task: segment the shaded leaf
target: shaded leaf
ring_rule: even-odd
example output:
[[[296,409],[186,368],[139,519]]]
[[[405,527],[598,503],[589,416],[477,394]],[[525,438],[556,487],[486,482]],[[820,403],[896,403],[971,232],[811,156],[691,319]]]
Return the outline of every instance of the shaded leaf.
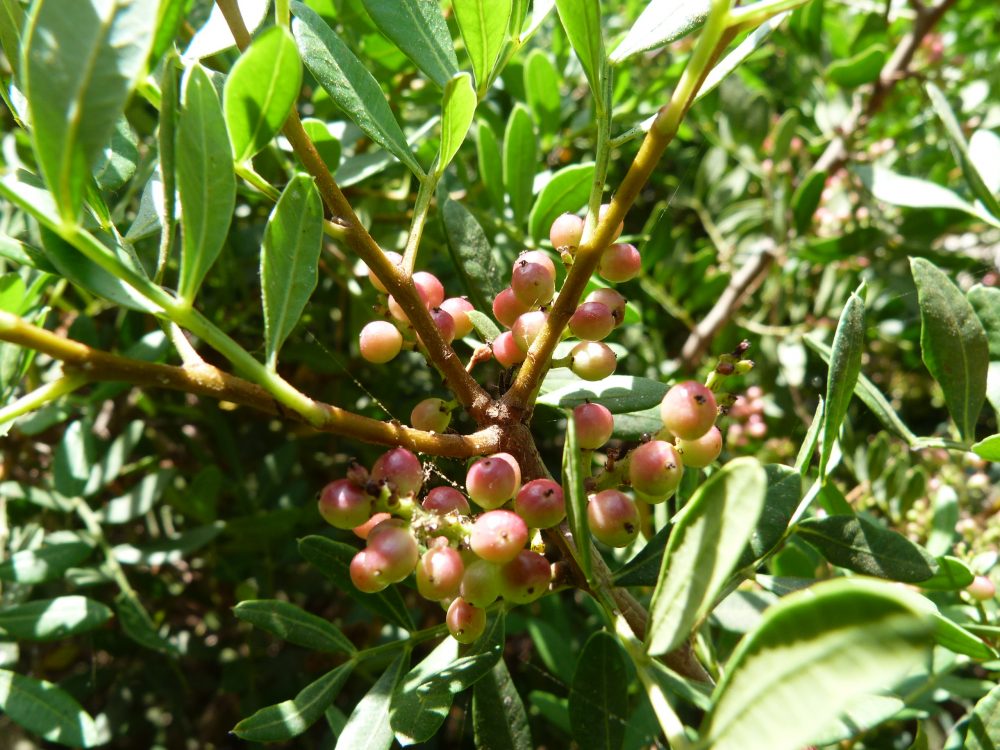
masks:
[[[166,469],[147,474],[133,487],[127,492],[111,500],[97,513],[98,517],[103,523],[112,524],[119,524],[126,523],[145,514],[159,501],[165,488],[174,475],[172,470]]]
[[[236,617],[257,627],[263,629],[288,642],[318,651],[352,654],[356,653],[355,647],[336,627],[323,618],[313,615],[290,603],[277,600],[252,600],[240,602],[232,611]]]
[[[587,401],[599,403],[607,408],[614,414],[628,413],[658,407],[670,386],[652,379],[632,376],[614,375],[599,382],[574,384],[548,392],[538,398],[538,403],[563,408],[572,408]]]
[[[68,542],[48,545],[35,549],[27,549],[16,552],[0,564],[0,580],[9,581],[25,584],[37,584],[58,578],[69,568],[81,564],[90,554],[93,548],[84,542]]]
[[[48,641],[55,640],[99,627],[112,616],[112,611],[103,604],[82,596],[71,595],[50,599],[30,601],[26,603],[5,608],[0,613],[0,629],[16,639],[34,641]]]
[[[537,164],[537,142],[531,115],[522,103],[517,103],[510,116],[506,127],[503,145],[503,181],[514,216],[515,223],[522,225],[527,216],[533,192],[533,185]]]
[[[856,293],[852,293],[841,314],[832,345],[823,415],[822,438],[819,467],[820,476],[825,478],[828,462],[852,397],[860,372],[865,330],[865,307],[863,298]]]
[[[127,565],[139,564],[153,566],[177,562],[212,541],[224,529],[224,522],[216,523],[193,528],[178,535],[145,545],[139,546],[128,544],[120,544],[113,548],[115,558],[121,563]]]
[[[502,212],[504,205],[505,188],[503,178],[503,165],[501,159],[500,146],[496,136],[487,122],[480,121],[477,127],[477,156],[480,180],[484,185],[495,210]]]
[[[920,582],[920,587],[927,590],[938,590],[955,591],[963,589],[973,582],[975,576],[972,569],[959,559],[951,556],[944,555],[937,558],[938,572],[930,578]]]
[[[585,486],[585,479],[588,473],[577,442],[575,420],[567,419],[562,461],[562,485],[564,489],[567,520],[575,546],[574,554],[586,579],[590,580],[592,576],[592,565],[591,556],[593,548],[591,541],[586,509],[588,501]]]
[[[800,235],[806,233],[811,225],[813,217],[820,202],[827,175],[823,172],[810,172],[797,187],[792,196],[791,202],[795,228]]]
[[[533,746],[527,715],[522,701],[504,661],[500,659],[489,673],[475,683],[473,691],[472,718],[476,747],[480,750],[532,750]]]
[[[478,310],[490,310],[493,299],[499,291],[496,281],[499,275],[490,244],[482,228],[471,213],[461,204],[448,198],[444,188],[439,188],[438,203],[448,249],[471,302]]]
[[[737,570],[746,567],[767,555],[782,538],[802,497],[802,476],[793,468],[777,464],[768,464],[764,466],[767,478],[767,486],[763,509],[756,526],[736,566]]]
[[[992,750],[1000,745],[1000,684],[994,688],[976,704],[969,719],[965,737],[965,750]]]
[[[165,654],[177,654],[178,650],[176,646],[161,635],[149,614],[133,593],[122,591],[115,597],[115,608],[119,624],[126,636],[145,648]]]
[[[77,702],[71,695],[50,682],[35,679],[6,670],[0,669],[0,708],[11,720],[47,740],[72,747],[93,747],[108,741],[98,729],[93,719]]]
[[[615,637],[605,631],[598,631],[589,638],[579,656],[569,694],[569,715],[573,735],[582,750],[618,750],[622,745],[628,713],[628,691],[629,683],[625,656]]]
[[[361,0],[377,27],[423,72],[440,87],[444,88],[449,80],[458,73],[458,65],[449,31],[438,0]]]

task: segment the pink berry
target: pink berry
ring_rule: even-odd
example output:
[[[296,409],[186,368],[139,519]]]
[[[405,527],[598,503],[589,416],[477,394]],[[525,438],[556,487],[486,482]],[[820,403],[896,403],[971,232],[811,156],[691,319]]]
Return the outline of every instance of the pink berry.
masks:
[[[605,338],[615,328],[615,319],[610,309],[604,304],[600,302],[585,302],[579,306],[569,320],[569,329],[573,335],[585,341],[599,341]]]
[[[593,291],[587,295],[584,302],[599,302],[605,305],[611,312],[615,322],[615,327],[619,326],[624,320],[626,308],[626,301],[624,297],[615,290],[608,288],[601,288]]]
[[[433,274],[423,271],[419,271],[413,274],[412,279],[418,293],[426,306],[431,308],[440,306],[444,299],[445,294],[443,285]]]
[[[479,516],[473,525],[470,537],[471,550],[482,559],[495,563],[505,563],[513,559],[524,546],[528,539],[528,529],[523,519],[515,513],[505,510],[490,510]]]
[[[602,380],[614,373],[618,359],[612,349],[603,343],[585,341],[576,345],[570,352],[571,361],[570,368],[573,373],[586,380],[593,381]]]
[[[381,512],[375,514],[366,522],[352,529],[353,533],[362,540],[367,540],[372,530],[384,521],[388,520],[392,517],[389,513]]]
[[[629,460],[629,477],[632,487],[638,492],[653,498],[665,499],[675,491],[680,481],[684,468],[680,455],[674,446],[663,441],[653,440],[638,447],[631,452]]]
[[[467,313],[475,309],[470,301],[462,297],[453,297],[445,300],[438,306],[443,310],[449,314],[453,318],[455,330],[454,337],[460,339],[469,335],[472,331],[474,327]]]
[[[547,304],[551,301],[555,291],[554,277],[547,267],[541,264],[529,262],[525,260],[517,260],[514,265],[511,278],[511,288],[514,294],[521,303],[530,307]]]
[[[609,488],[590,497],[587,507],[588,524],[593,536],[603,543],[613,547],[625,547],[637,537],[639,530],[639,514],[635,504],[625,493]]]
[[[603,250],[597,272],[608,281],[616,283],[629,281],[637,276],[641,270],[641,258],[639,252],[633,245],[625,243],[617,243]]]
[[[352,582],[357,589],[366,593],[375,593],[386,588],[390,582],[381,574],[385,563],[377,552],[366,549],[360,551],[353,557],[349,566],[349,571]]]
[[[603,446],[610,438],[614,429],[614,420],[610,411],[601,404],[591,403],[585,403],[574,407],[573,414],[578,445],[585,450],[594,450]]]
[[[454,600],[449,607],[446,616],[446,621],[449,631],[453,638],[460,643],[467,644],[475,642],[483,634],[486,624],[486,612],[482,609],[469,604],[460,597]]]
[[[389,519],[370,531],[366,549],[373,552],[380,558],[379,567],[383,579],[393,583],[402,581],[413,571],[419,558],[419,550],[416,542],[408,528],[396,524],[397,519]]]
[[[499,567],[495,564],[482,559],[475,559],[466,566],[460,588],[460,596],[474,606],[484,608],[492,604],[500,596],[501,584]]]
[[[661,417],[665,426],[676,436],[685,440],[694,440],[704,435],[714,425],[717,415],[717,405],[713,393],[704,385],[696,381],[685,381],[672,386],[662,400],[660,409]]]
[[[694,468],[704,468],[717,459],[721,453],[722,447],[722,436],[719,428],[714,425],[701,437],[692,441],[680,439],[677,442],[677,449],[681,454],[685,465]]]
[[[426,510],[442,514],[456,511],[463,515],[468,515],[471,510],[468,502],[464,494],[450,486],[440,486],[431,490],[423,500],[422,507]]]
[[[393,265],[400,266],[402,263],[403,259],[402,255],[393,251],[384,251],[385,256]],[[387,288],[381,283],[370,269],[368,271],[368,276],[370,281],[377,290],[383,293],[387,293]]]
[[[518,462],[514,456],[506,452],[499,452],[492,455],[491,458],[504,460],[509,463],[515,474],[517,488],[520,488],[522,479],[521,470]]]
[[[494,357],[501,366],[505,368],[509,368],[524,361],[526,357],[526,353],[519,348],[511,331],[504,331],[494,339],[491,345]]]
[[[537,599],[545,593],[551,580],[551,566],[547,559],[539,553],[527,549],[520,551],[515,558],[501,567],[500,572],[502,594],[505,600],[518,604],[526,604]]]
[[[522,261],[531,263],[535,263],[544,266],[553,280],[555,279],[556,271],[555,264],[547,253],[541,250],[526,250],[521,253],[515,262],[515,266]]]
[[[390,313],[393,318],[401,323],[409,324],[409,320],[408,316],[396,300],[395,297],[390,295],[388,298],[388,308]]]
[[[584,219],[574,214],[564,213],[555,219],[551,226],[549,238],[552,244],[556,249],[579,246],[584,228]]]
[[[973,582],[966,587],[966,591],[971,597],[977,601],[987,601],[993,599],[996,595],[996,586],[990,578],[982,575],[979,575],[974,578]]]
[[[419,491],[424,479],[424,471],[419,459],[410,451],[401,447],[397,447],[390,450],[380,456],[374,464],[371,473],[371,478],[375,481],[385,481],[394,488],[399,496],[415,495]]]
[[[347,530],[358,526],[366,522],[371,517],[373,499],[364,492],[363,488],[346,479],[339,479],[327,485],[321,492],[318,504],[320,514],[328,523],[337,528]]]
[[[441,308],[435,307],[430,310],[430,315],[435,325],[438,329],[444,342],[449,344],[454,340],[455,336],[456,328],[454,320],[450,314]]]
[[[511,327],[520,315],[530,310],[532,306],[523,304],[510,287],[501,291],[494,299],[492,307],[494,315],[499,322],[507,328]]]
[[[602,204],[599,210],[599,221],[603,221],[605,217],[610,209],[610,204]],[[618,225],[611,239],[613,241],[618,239],[622,232],[624,227],[624,221],[618,223]]]
[[[388,362],[398,355],[402,347],[403,339],[398,329],[391,322],[379,320],[366,324],[360,332],[359,344],[362,357],[372,363],[380,364]]]
[[[430,600],[440,600],[457,595],[464,573],[464,565],[458,551],[448,546],[436,546],[431,548],[425,553],[417,564],[416,571],[416,582],[419,593],[424,597]]]
[[[547,319],[547,313],[537,310],[521,314],[514,323],[511,330],[515,343],[522,352],[526,353],[545,326]]]
[[[492,456],[476,460],[468,469],[466,480],[466,489],[471,499],[484,509],[491,509],[498,508],[514,496],[518,488],[518,478],[513,468],[508,461]]]
[[[429,398],[421,401],[412,409],[410,419],[413,427],[420,430],[443,433],[448,427],[451,420],[451,411],[443,400],[439,398]]]
[[[561,522],[565,516],[565,507],[564,494],[561,486],[552,480],[544,479],[536,479],[525,484],[517,494],[514,505],[515,512],[522,518],[529,527],[541,529],[550,528]]]

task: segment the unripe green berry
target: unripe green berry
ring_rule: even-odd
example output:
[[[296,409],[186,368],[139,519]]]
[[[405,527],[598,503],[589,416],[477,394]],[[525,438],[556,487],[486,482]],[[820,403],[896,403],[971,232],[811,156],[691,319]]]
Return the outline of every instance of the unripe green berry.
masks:
[[[614,373],[617,362],[617,358],[613,350],[604,343],[584,341],[574,347],[570,353],[571,362],[570,367],[573,373],[586,380],[593,381],[602,380]]]
[[[703,468],[709,465],[720,456],[722,448],[722,435],[717,426],[713,425],[703,436],[695,440],[690,440],[677,439],[677,449],[682,456],[685,466],[696,468]]]
[[[418,403],[411,412],[411,423],[414,428],[425,431],[442,433],[446,431],[451,421],[451,411],[443,400],[439,398],[428,398]]]
[[[711,390],[698,381],[685,381],[671,387],[662,400],[660,410],[664,426],[680,439],[695,440],[706,434],[714,424],[718,413],[716,401]]]
[[[501,586],[499,566],[486,560],[476,559],[465,566],[465,570],[460,587],[460,595],[471,605],[482,608],[488,607],[500,597]]]
[[[454,600],[449,607],[446,616],[446,623],[453,638],[460,643],[467,644],[473,643],[483,634],[486,624],[486,612],[482,609],[469,604],[460,597]]]
[[[588,525],[593,536],[603,543],[613,547],[625,547],[638,536],[640,525],[638,510],[631,498],[618,490],[610,489],[597,493],[590,497],[587,507]]]
[[[398,355],[402,347],[403,340],[402,335],[394,324],[380,320],[370,322],[364,326],[360,333],[359,340],[360,351],[363,358],[372,363],[380,364],[388,362]]]
[[[632,487],[638,492],[650,497],[665,499],[673,494],[680,482],[684,468],[680,455],[674,446],[663,441],[653,440],[634,449],[629,456],[629,477]]]

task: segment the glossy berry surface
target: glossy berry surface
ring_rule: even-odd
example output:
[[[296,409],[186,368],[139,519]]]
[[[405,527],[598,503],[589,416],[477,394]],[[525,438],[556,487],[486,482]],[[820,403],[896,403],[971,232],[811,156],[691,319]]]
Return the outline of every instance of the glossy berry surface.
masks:
[[[585,341],[600,341],[607,337],[615,327],[615,319],[609,307],[603,303],[594,301],[581,304],[569,319],[569,329],[573,335]]]
[[[387,321],[372,321],[365,325],[360,332],[359,345],[362,357],[368,361],[377,364],[382,364],[390,361],[398,355],[402,347],[403,340],[402,335],[395,325]]]
[[[460,643],[467,644],[475,642],[484,632],[486,624],[486,610],[470,605],[460,597],[454,600],[449,606],[446,616],[446,623],[451,636]]]
[[[721,432],[717,426],[713,425],[703,436],[694,440],[677,439],[677,448],[681,455],[685,465],[694,468],[705,468],[718,458],[722,450],[722,437]]]
[[[541,311],[531,311],[518,317],[512,326],[511,333],[515,343],[520,350],[526,354],[544,327],[546,322],[547,314]]]
[[[546,266],[524,260],[520,260],[515,263],[512,273],[511,282],[511,288],[514,294],[520,302],[530,308],[535,306],[548,304],[552,300],[555,290],[554,276]]]
[[[426,306],[431,308],[440,306],[444,299],[445,295],[445,291],[441,282],[430,272],[419,271],[413,274],[412,279],[418,294]]]
[[[377,558],[381,577],[392,583],[402,581],[413,571],[419,558],[419,549],[416,541],[408,529],[394,524],[389,519],[370,531],[366,549]]]
[[[454,511],[467,516],[470,512],[470,506],[464,494],[450,486],[441,486],[430,490],[422,502],[422,507],[426,510],[442,514]]]
[[[496,295],[493,301],[492,307],[495,318],[506,328],[511,328],[519,316],[531,310],[531,306],[524,303],[516,296],[511,288],[507,287]]]
[[[352,529],[368,521],[371,515],[373,499],[365,493],[364,489],[347,479],[339,479],[327,485],[321,492],[318,502],[319,513],[327,522],[336,528],[347,530]]]
[[[514,469],[508,461],[495,457],[486,457],[477,460],[469,467],[466,478],[466,490],[469,496],[476,504],[485,509],[497,508],[513,497],[518,489],[519,479]]]
[[[473,525],[470,537],[470,545],[473,552],[484,560],[495,563],[505,563],[514,558],[525,545],[528,539],[528,529],[523,519],[515,513],[505,510],[491,510],[479,516]]]
[[[551,567],[549,561],[541,554],[527,549],[519,552],[515,558],[501,567],[500,572],[502,594],[505,600],[518,604],[526,604],[539,598],[548,588],[551,578]]]
[[[410,423],[416,429],[434,432],[444,432],[449,426],[451,419],[451,412],[444,401],[439,398],[428,398],[418,403],[411,412]]]
[[[546,479],[536,479],[525,484],[516,495],[514,506],[515,512],[522,518],[529,527],[541,529],[550,528],[561,522],[566,515],[564,495],[562,487],[554,481]]]
[[[474,606],[483,608],[487,607],[497,600],[501,592],[500,569],[497,564],[481,559],[477,559],[466,565],[460,588],[460,596]]]
[[[424,475],[423,466],[415,454],[405,448],[397,447],[382,454],[373,465],[370,477],[375,481],[384,481],[393,487],[398,495],[403,496],[416,494],[420,489],[423,483]]]
[[[587,507],[588,525],[594,537],[608,546],[617,547],[627,546],[637,537],[639,530],[639,514],[635,503],[625,494],[617,490],[610,489],[597,493],[590,497]]]
[[[467,313],[474,311],[474,307],[470,301],[462,297],[453,297],[445,299],[439,306],[443,310],[449,314],[452,318],[454,323],[454,337],[460,339],[466,337],[472,332],[474,327]]]
[[[598,302],[603,304],[611,310],[612,316],[615,322],[615,327],[619,326],[624,320],[626,309],[626,300],[621,294],[612,289],[605,288],[595,290],[588,294],[584,301],[587,302]]]
[[[714,425],[718,412],[714,393],[703,384],[696,381],[685,381],[672,386],[662,400],[660,410],[664,426],[677,437],[686,440],[694,440],[704,435]]]
[[[681,479],[684,467],[680,454],[674,446],[664,441],[652,440],[634,449],[629,456],[629,477],[632,487],[638,492],[654,498],[665,499],[675,491]]]
[[[575,407],[573,411],[573,418],[575,426],[578,445],[585,450],[595,450],[605,445],[612,435],[614,428],[614,419],[610,411],[604,405],[593,403],[584,403]]]
[[[573,373],[586,380],[595,381],[602,380],[614,373],[617,363],[617,358],[613,351],[605,343],[584,341],[574,347],[570,353],[571,361],[570,368]]]
[[[554,248],[558,249],[567,247],[574,248],[580,244],[584,228],[584,219],[574,214],[564,213],[555,219],[550,229],[549,239]]]
[[[524,361],[526,357],[526,352],[522,350],[517,344],[511,331],[504,331],[494,339],[491,345],[493,356],[500,365],[505,368],[509,368]]]
[[[416,580],[418,591],[423,597],[432,600],[438,600],[456,596],[464,575],[464,565],[458,551],[448,546],[430,548],[420,559],[416,567]]]
[[[597,272],[608,281],[616,283],[626,282],[636,277],[641,272],[641,258],[639,252],[633,245],[625,243],[616,243],[605,249],[602,253]]]

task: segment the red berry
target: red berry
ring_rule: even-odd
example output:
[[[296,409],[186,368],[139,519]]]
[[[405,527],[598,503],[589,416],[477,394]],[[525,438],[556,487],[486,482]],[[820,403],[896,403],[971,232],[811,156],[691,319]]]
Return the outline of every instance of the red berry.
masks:
[[[404,448],[398,447],[390,450],[380,456],[374,464],[371,473],[371,478],[375,481],[384,481],[394,487],[399,496],[415,495],[420,489],[423,483],[424,477],[423,467],[416,455]]]
[[[636,277],[641,272],[641,258],[639,252],[633,245],[624,243],[617,243],[605,249],[602,253],[597,272],[606,280],[615,283],[628,281]]]
[[[610,411],[601,404],[591,403],[583,403],[574,408],[573,415],[578,445],[584,450],[594,450],[603,446],[610,438],[614,429],[614,420]]]
[[[479,516],[473,525],[470,537],[470,546],[474,553],[485,560],[495,563],[504,563],[513,559],[524,546],[528,539],[528,529],[523,519],[515,513],[505,510],[491,510]]]
[[[680,455],[674,446],[664,441],[653,440],[638,447],[631,452],[629,460],[629,478],[632,486],[636,491],[652,498],[665,499],[675,492],[683,473],[683,465]]]
[[[454,320],[450,314],[441,308],[435,307],[430,310],[430,315],[435,325],[438,329],[444,342],[449,344],[454,340],[456,328]]]
[[[524,361],[527,354],[518,347],[511,331],[504,331],[494,339],[491,345],[494,357],[501,366],[505,368],[509,368]]]
[[[518,477],[510,463],[502,458],[492,456],[476,460],[468,469],[466,480],[466,489],[470,498],[484,509],[498,508],[514,496],[518,488]]]
[[[610,309],[604,304],[600,302],[585,302],[579,306],[569,320],[569,329],[574,336],[586,341],[599,341],[605,338],[615,327],[615,319]]]
[[[579,246],[584,228],[585,220],[575,214],[565,213],[555,219],[551,226],[549,238],[552,244],[556,249]]]
[[[419,550],[416,542],[408,528],[397,524],[398,519],[391,519],[378,525],[370,532],[366,549],[377,555],[381,577],[391,583],[402,581],[415,569],[419,556]]]
[[[593,536],[600,541],[612,547],[625,547],[637,537],[639,530],[639,514],[634,502],[625,493],[609,488],[590,497],[587,507],[588,524]]]
[[[463,515],[468,515],[471,509],[466,498],[460,491],[448,486],[440,486],[431,490],[423,500],[422,507],[426,510],[442,514],[455,511]]]
[[[363,488],[346,479],[339,479],[329,484],[322,490],[318,503],[320,515],[333,526],[340,529],[351,529],[365,523],[371,517],[373,499],[365,493]]]
[[[539,264],[545,267],[554,281],[556,273],[555,264],[547,253],[541,250],[526,250],[521,253],[515,262],[515,265],[523,261],[531,263]]]
[[[554,276],[545,265],[520,260],[515,263],[512,273],[511,282],[511,288],[514,294],[521,303],[529,307],[548,304],[552,300],[555,290]]]
[[[536,479],[525,484],[517,494],[514,506],[515,511],[525,522],[529,527],[543,529],[555,526],[565,518],[565,507],[564,494],[561,486],[552,480],[544,479]]]
[[[624,320],[626,308],[626,301],[624,297],[615,290],[608,288],[601,288],[593,291],[587,295],[584,302],[599,302],[605,305],[611,312],[615,322],[615,327],[619,326]]]
[[[475,309],[470,301],[462,297],[452,297],[445,300],[438,306],[443,310],[449,314],[453,318],[455,330],[454,337],[460,339],[469,335],[473,329],[473,325],[467,313]]]
[[[413,274],[412,279],[418,294],[421,298],[426,306],[431,308],[440,306],[444,299],[445,292],[442,283],[432,274],[428,272],[420,271]]]
[[[685,465],[694,468],[704,468],[717,459],[721,453],[722,447],[722,436],[719,428],[714,425],[703,436],[695,440],[690,440],[677,439],[677,449],[681,454]]]
[[[706,434],[714,424],[717,416],[717,405],[712,391],[701,383],[694,381],[685,381],[672,386],[661,402],[660,412],[664,425],[676,436],[685,440],[695,440]]]
[[[378,364],[386,363],[398,355],[402,347],[403,339],[398,329],[391,322],[378,320],[370,322],[364,326],[360,333],[359,344],[362,357],[368,361]]]
[[[531,550],[521,550],[515,558],[501,567],[500,572],[502,594],[505,600],[518,604],[526,604],[537,599],[545,593],[551,580],[551,565],[544,556]]]
[[[416,405],[411,412],[411,423],[414,428],[421,430],[441,433],[448,429],[451,419],[451,411],[443,400],[439,398],[429,398],[423,400]]]
[[[482,559],[477,559],[466,566],[460,588],[460,596],[473,606],[485,608],[494,602],[500,595],[500,582],[499,567],[495,564]]]
[[[605,343],[584,341],[576,345],[570,352],[571,361],[570,368],[574,373],[585,380],[594,381],[602,380],[614,373],[617,362],[617,358],[614,352]]]
[[[449,607],[446,616],[446,623],[453,638],[460,643],[467,644],[475,642],[484,632],[486,624],[486,612],[482,609],[469,604],[460,597],[454,600]]]
[[[422,557],[416,566],[416,582],[419,593],[425,598],[436,601],[457,595],[464,574],[464,565],[458,551],[448,546],[436,546],[429,549]]]
[[[511,330],[515,343],[520,350],[526,354],[537,337],[545,326],[547,318],[546,313],[539,310],[521,314],[514,323]]]
[[[530,310],[532,307],[521,302],[510,287],[501,291],[494,299],[492,307],[494,315],[499,322],[507,328],[511,327],[520,315]]]
[[[402,264],[403,259],[402,255],[393,251],[384,251],[385,257],[393,264],[399,266]],[[375,288],[383,293],[387,293],[387,289],[377,278],[369,268],[368,273],[369,279]]]
[[[515,473],[517,487],[520,488],[522,479],[521,470],[519,464],[515,457],[509,453],[505,452],[497,452],[490,457],[505,460],[510,464]]]

